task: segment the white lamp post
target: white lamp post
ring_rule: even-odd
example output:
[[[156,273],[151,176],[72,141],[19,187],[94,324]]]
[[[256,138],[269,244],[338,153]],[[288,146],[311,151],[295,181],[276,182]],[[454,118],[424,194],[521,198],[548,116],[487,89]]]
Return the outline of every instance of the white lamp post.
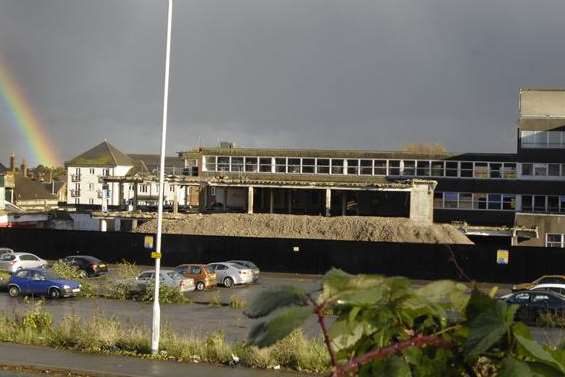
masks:
[[[156,250],[157,256],[155,259],[155,286],[153,310],[152,333],[151,350],[154,355],[159,351],[160,325],[160,312],[159,297],[160,275],[160,262],[162,229],[163,204],[164,196],[164,176],[165,164],[166,142],[166,136],[168,109],[169,75],[171,40],[172,14],[173,8],[173,0],[168,0],[168,11],[166,41],[165,66],[164,93],[163,102],[162,127],[161,147],[160,158],[159,183],[158,210],[157,235],[156,238]]]

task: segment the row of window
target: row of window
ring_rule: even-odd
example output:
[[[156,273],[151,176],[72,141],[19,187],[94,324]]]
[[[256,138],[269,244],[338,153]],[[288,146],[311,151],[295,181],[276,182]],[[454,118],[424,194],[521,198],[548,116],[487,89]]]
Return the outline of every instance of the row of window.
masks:
[[[74,174],[72,174],[73,177],[77,177],[79,180],[81,176],[81,168],[77,168],[79,167],[75,168],[74,169]],[[110,176],[110,169],[108,168],[103,168],[102,171],[102,176]],[[95,168],[88,168],[89,174],[91,175],[95,175]]]
[[[512,194],[484,193],[469,193],[447,192],[434,192],[434,208],[439,209],[448,209],[501,210],[516,211],[516,195]]]
[[[530,131],[524,130],[520,132],[521,144],[522,148],[539,148],[543,149],[548,148],[565,148],[565,132],[561,131]]]
[[[528,194],[524,195],[489,193],[441,192],[434,192],[434,208],[439,209],[464,209],[487,210],[499,210],[518,211],[530,213],[565,213],[565,196],[549,195],[534,195]],[[516,200],[520,198],[520,203]]]
[[[521,165],[522,175],[539,177],[544,176],[565,177],[565,164],[540,164],[528,163],[520,164],[512,162],[480,162],[433,160],[403,160],[357,159],[309,158],[263,157],[204,156],[204,171],[217,172],[276,173],[301,174],[360,175],[387,176],[434,177],[472,178],[485,179],[516,179],[518,175],[518,165]]]
[[[564,248],[565,246],[565,234],[546,233],[546,237],[545,244],[546,247],[553,247]]]

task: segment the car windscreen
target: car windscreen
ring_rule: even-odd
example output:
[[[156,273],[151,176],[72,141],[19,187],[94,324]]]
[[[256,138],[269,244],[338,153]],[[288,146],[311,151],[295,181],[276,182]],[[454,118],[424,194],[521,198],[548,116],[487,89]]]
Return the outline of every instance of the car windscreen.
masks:
[[[46,278],[47,279],[52,280],[63,279],[63,277],[56,274],[55,272],[51,271],[47,271],[43,273]]]
[[[14,255],[10,254],[4,254],[0,256],[0,261],[11,261],[16,259],[16,257]]]

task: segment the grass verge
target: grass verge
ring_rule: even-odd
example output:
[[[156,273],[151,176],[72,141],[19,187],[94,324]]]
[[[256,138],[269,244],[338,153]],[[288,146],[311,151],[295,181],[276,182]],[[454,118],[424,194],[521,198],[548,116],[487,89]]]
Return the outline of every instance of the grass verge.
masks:
[[[255,368],[270,368],[279,367],[306,372],[320,373],[329,371],[329,357],[321,339],[308,340],[299,329],[285,338],[269,348],[260,349],[242,342],[231,343],[226,340],[222,332],[215,332],[204,338],[180,336],[166,328],[161,333],[161,352],[157,355],[152,355],[150,349],[150,334],[148,330],[133,324],[121,322],[116,319],[97,315],[84,320],[74,315],[65,316],[59,324],[54,324],[52,316],[43,307],[42,301],[31,303],[29,308],[25,313],[12,316],[0,311],[0,341],[44,346],[86,352],[133,356],[144,358],[175,360],[181,362],[204,362],[215,364],[232,365],[235,359],[239,359],[239,365]]]

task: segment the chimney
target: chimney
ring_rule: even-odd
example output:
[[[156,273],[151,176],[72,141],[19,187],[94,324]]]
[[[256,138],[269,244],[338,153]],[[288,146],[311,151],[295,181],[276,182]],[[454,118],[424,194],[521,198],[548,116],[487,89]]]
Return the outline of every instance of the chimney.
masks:
[[[27,163],[25,159],[22,160],[21,169],[21,174],[26,177],[27,177],[28,174]]]
[[[9,167],[11,172],[14,173],[16,168],[16,164],[15,162],[16,158],[14,153],[13,152],[10,156],[10,165]]]

